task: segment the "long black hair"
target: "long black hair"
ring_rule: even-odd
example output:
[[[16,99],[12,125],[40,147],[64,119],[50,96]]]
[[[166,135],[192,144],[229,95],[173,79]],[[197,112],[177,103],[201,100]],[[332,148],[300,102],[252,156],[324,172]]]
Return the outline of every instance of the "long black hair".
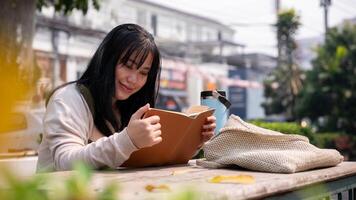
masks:
[[[154,107],[158,92],[161,62],[160,59],[160,54],[151,34],[137,24],[123,24],[116,27],[108,33],[96,51],[83,75],[76,82],[82,84],[88,88],[93,98],[94,104],[94,122],[99,131],[108,137],[113,134],[107,123],[110,123],[116,132],[121,130],[127,126],[132,114],[147,103]],[[132,55],[135,55],[139,60],[137,68],[141,67],[149,54],[153,55],[152,65],[145,84],[139,91],[132,95],[127,100],[116,101],[116,105],[119,111],[120,119],[116,119],[114,114],[112,100],[115,94],[115,70],[118,63],[126,64]]]

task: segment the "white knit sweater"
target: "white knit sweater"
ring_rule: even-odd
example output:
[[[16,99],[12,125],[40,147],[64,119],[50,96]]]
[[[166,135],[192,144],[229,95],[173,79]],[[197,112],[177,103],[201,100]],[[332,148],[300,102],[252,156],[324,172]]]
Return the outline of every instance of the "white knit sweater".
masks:
[[[112,168],[116,168],[129,158],[132,152],[136,151],[137,149],[129,137],[125,129],[119,133],[115,133],[109,137],[103,136],[95,127],[92,115],[88,106],[84,98],[77,89],[75,84],[71,84],[56,91],[52,96],[48,104],[44,120],[44,128],[43,139],[39,149],[39,155],[37,167],[38,172],[43,171],[70,170],[76,161],[82,161],[94,168],[99,168],[105,166]],[[94,142],[88,144],[89,138]]]

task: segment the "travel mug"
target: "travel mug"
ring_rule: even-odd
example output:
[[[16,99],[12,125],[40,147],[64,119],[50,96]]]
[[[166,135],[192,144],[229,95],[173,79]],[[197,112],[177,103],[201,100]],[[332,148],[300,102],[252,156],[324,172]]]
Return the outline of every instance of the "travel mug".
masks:
[[[227,120],[228,110],[228,109],[231,105],[231,103],[227,100],[225,91],[217,91],[213,90],[215,91],[202,91],[201,94],[201,105],[207,106],[215,109],[214,114],[216,118],[216,127],[214,133],[216,135],[218,134],[220,130],[225,124]]]

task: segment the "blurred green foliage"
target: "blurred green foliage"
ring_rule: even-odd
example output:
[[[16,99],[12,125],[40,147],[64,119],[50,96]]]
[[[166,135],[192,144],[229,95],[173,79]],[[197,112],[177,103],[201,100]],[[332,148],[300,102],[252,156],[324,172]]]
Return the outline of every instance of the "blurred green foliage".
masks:
[[[253,120],[249,122],[257,126],[268,129],[280,132],[286,134],[296,134],[305,136],[309,138],[310,143],[315,144],[316,144],[316,142],[315,135],[310,127],[303,127],[298,124],[299,123],[293,122],[266,122],[259,120]]]
[[[68,14],[70,12],[75,9],[80,10],[84,13],[82,14],[86,14],[88,10],[90,2],[91,2],[92,5],[97,11],[100,7],[100,1],[102,0],[55,0],[57,1],[49,0],[37,0],[36,4],[37,8],[37,9],[41,11],[42,7],[47,7],[51,5],[54,5],[55,11],[58,12],[64,12],[64,14]]]
[[[114,200],[119,199],[119,188],[117,184],[113,182],[111,183],[103,183],[106,184],[101,190],[95,190],[90,185],[93,173],[91,169],[82,163],[77,163],[72,174],[67,178],[61,178],[55,179],[51,178],[50,174],[38,174],[31,177],[19,178],[9,169],[5,168],[1,168],[0,175],[0,179],[2,184],[0,187],[0,199],[3,200]],[[209,196],[202,196],[202,194],[190,188],[186,188],[182,190],[168,195],[168,199],[173,200],[187,200],[210,199]],[[159,199],[150,197],[151,200]]]
[[[315,134],[316,144],[316,146],[323,148],[336,148],[335,145],[335,140],[342,135],[343,135],[343,133],[339,133],[335,132],[334,133],[330,132],[326,133],[319,133]]]
[[[297,110],[299,118],[309,118],[313,124],[317,126],[319,132],[338,132],[341,130],[351,134],[356,134],[356,25],[346,23],[341,26],[330,29],[327,34],[325,43],[316,49],[317,56],[313,63],[313,68],[307,72],[304,87],[299,96],[298,101]]]
[[[320,148],[335,149],[339,151],[345,158],[345,160],[356,160],[356,136],[352,136],[347,134],[343,132],[320,132],[314,133],[310,127],[301,127],[298,123],[292,122],[266,122],[259,120],[255,120],[253,121],[248,121],[251,123],[261,127],[287,134],[296,134],[305,136],[309,138],[310,143]]]
[[[185,190],[177,194],[174,195],[169,199],[174,200],[198,200],[202,199],[200,194],[193,190],[189,189],[185,189]]]
[[[267,115],[274,114],[283,114],[288,120],[294,120],[296,116],[295,111],[296,98],[302,86],[301,74],[302,73],[295,61],[294,52],[297,46],[295,39],[296,33],[300,25],[300,19],[293,8],[280,12],[278,16],[277,22],[275,26],[277,30],[278,52],[278,65],[267,77],[264,82],[264,95],[266,98],[262,105]]]
[[[0,175],[6,186],[6,187],[0,189],[0,199],[13,200],[88,200],[113,200],[118,198],[118,186],[113,183],[106,185],[102,191],[95,192],[91,189],[89,184],[92,176],[91,170],[84,164],[79,163],[75,165],[73,174],[67,179],[62,181],[60,180],[52,180],[45,174],[38,174],[32,177],[24,179],[17,178],[15,174],[8,169],[2,169]]]
[[[324,133],[319,133],[315,134],[316,142],[317,147],[332,149],[336,149],[343,155],[345,160],[354,161],[356,160],[356,136],[340,132],[322,132]]]

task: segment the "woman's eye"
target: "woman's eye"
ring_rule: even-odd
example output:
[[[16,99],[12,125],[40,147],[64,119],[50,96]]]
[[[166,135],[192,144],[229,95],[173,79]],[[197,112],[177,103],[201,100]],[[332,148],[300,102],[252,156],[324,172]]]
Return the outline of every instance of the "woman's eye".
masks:
[[[132,65],[128,64],[125,64],[124,66],[129,69],[132,69]]]

